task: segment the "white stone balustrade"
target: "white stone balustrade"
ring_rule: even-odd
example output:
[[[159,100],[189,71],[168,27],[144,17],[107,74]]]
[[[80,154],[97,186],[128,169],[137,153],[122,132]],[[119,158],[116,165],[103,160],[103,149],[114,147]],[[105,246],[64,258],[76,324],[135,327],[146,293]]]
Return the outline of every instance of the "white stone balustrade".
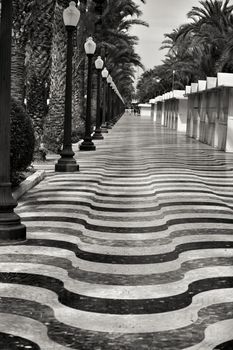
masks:
[[[191,93],[193,93],[197,92],[198,88],[198,83],[191,83]]]
[[[150,99],[149,102],[151,106],[151,118],[153,118],[154,120],[155,110],[155,99]]]
[[[215,88],[217,85],[217,78],[215,77],[207,77],[207,84],[206,88],[207,90],[213,88]]]
[[[198,80],[198,91],[202,91],[206,90],[206,82],[207,84],[206,80]]]
[[[187,97],[185,97],[185,90],[175,90],[166,93],[162,96],[158,96],[155,100],[156,100],[156,122],[161,125],[165,126],[171,129],[184,132],[186,131],[187,109]]]
[[[149,103],[145,103],[143,104],[139,104],[138,106],[140,110],[140,113],[141,117],[151,117],[151,104]]]
[[[157,124],[162,125],[163,113],[163,96],[157,96],[155,99],[155,107],[154,120]]]
[[[187,136],[194,138],[219,150],[229,152],[233,152],[233,73],[218,73],[216,77],[207,77],[206,80],[198,80],[190,85],[186,86],[185,90],[175,90],[164,94],[155,98],[155,105],[156,123],[178,131],[186,131]]]
[[[228,152],[233,152],[233,74],[229,73],[218,73],[217,77],[207,77],[206,81],[199,81],[196,88],[195,82],[191,84],[191,90],[189,93],[186,89],[186,94],[188,97],[188,108],[187,131],[187,135],[194,138],[215,148],[221,150]]]

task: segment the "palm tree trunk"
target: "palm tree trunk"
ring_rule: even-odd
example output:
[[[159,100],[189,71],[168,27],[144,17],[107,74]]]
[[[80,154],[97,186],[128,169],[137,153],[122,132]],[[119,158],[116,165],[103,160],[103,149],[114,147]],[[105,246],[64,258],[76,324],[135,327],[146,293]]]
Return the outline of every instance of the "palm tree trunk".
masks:
[[[55,0],[48,0],[43,2],[39,2],[33,6],[33,23],[37,23],[31,35],[30,45],[27,74],[27,110],[33,122],[35,133],[36,145],[35,149],[37,152],[42,139],[44,122],[48,111],[47,103],[50,81],[51,59],[52,35],[52,28],[51,24],[53,20],[55,5]]]
[[[73,95],[73,130],[77,136],[81,138],[84,136],[85,128],[85,83],[86,57],[84,49],[84,44],[86,39],[85,30],[85,17],[87,5],[87,0],[82,0],[80,3],[80,10],[81,14],[80,19],[77,30],[77,35],[76,46],[74,56],[74,73],[73,75],[74,79],[73,86],[74,84]]]
[[[49,112],[44,124],[44,142],[48,149],[55,151],[59,151],[62,143],[63,137],[64,112],[65,94],[65,86],[66,64],[66,44],[67,38],[62,16],[64,8],[68,5],[68,1],[56,1],[53,24],[53,31],[51,55],[52,59],[51,68],[50,93],[50,99]]]
[[[18,102],[23,105],[25,96],[25,82],[26,72],[25,68],[26,44],[26,38],[27,34],[23,25],[24,20],[25,16],[25,10],[24,5],[17,0],[12,0],[13,10],[13,19],[12,42],[12,53],[11,60],[12,58],[11,68],[11,96]]]
[[[25,61],[25,46],[20,44],[18,40],[13,37],[12,40],[12,48],[11,79],[11,96],[18,102],[23,105],[25,96],[25,78],[26,74]]]

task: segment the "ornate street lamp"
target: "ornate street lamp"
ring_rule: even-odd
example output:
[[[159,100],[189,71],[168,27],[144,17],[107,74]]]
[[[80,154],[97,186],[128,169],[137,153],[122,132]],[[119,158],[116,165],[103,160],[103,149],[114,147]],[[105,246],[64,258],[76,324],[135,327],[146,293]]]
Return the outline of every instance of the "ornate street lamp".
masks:
[[[74,31],[77,26],[80,17],[80,13],[76,6],[75,2],[71,1],[68,8],[65,9],[63,13],[63,18],[64,22],[67,32],[67,55],[66,78],[65,103],[64,129],[63,149],[60,153],[61,157],[55,166],[55,171],[60,172],[74,172],[79,170],[79,166],[78,166],[74,158],[74,153],[72,149],[72,142],[71,138],[72,128],[72,68],[73,46],[73,37]]]
[[[107,78],[107,83],[111,85],[111,84],[113,81],[113,80],[110,74],[109,74]]]
[[[102,123],[101,127],[102,133],[108,133],[106,122],[106,113],[107,109],[106,102],[106,89],[107,81],[106,81],[109,74],[109,73],[106,67],[102,70],[103,88],[103,99],[102,116]]]
[[[10,179],[10,118],[11,102],[10,104],[11,96],[11,48],[12,26],[12,0],[2,0],[1,3],[0,36],[0,242],[5,242],[9,240],[26,240],[26,227],[22,224],[19,216],[13,211],[17,204],[16,200],[13,198],[12,193]]]
[[[96,49],[96,45],[91,36],[86,41],[85,45],[84,46],[86,54],[88,58],[88,69],[87,90],[86,112],[85,133],[84,140],[80,146],[80,151],[94,151],[96,148],[93,142],[92,143],[91,130],[91,103],[92,73],[92,59]]]
[[[101,132],[101,127],[100,108],[100,85],[101,71],[103,67],[104,63],[100,56],[99,55],[95,62],[95,66],[97,71],[97,101],[96,120],[96,126],[94,135],[93,135],[92,139],[103,139],[103,136]]]

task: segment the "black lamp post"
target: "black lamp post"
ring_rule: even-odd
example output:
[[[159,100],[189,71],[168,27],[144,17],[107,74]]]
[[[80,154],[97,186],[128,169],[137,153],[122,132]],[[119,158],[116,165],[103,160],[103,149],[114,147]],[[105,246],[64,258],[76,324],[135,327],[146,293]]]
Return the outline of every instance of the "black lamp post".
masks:
[[[97,100],[96,119],[96,125],[95,132],[92,138],[93,139],[103,139],[103,136],[101,132],[101,127],[100,108],[100,87],[101,71],[103,67],[104,63],[100,56],[99,55],[95,62],[95,66],[97,71]]]
[[[76,6],[75,2],[71,1],[68,8],[64,10],[63,14],[63,18],[64,22],[67,32],[67,55],[66,78],[65,103],[64,129],[63,149],[60,153],[61,157],[55,166],[55,171],[60,172],[74,172],[79,170],[79,167],[76,162],[72,148],[71,131],[72,133],[72,68],[73,46],[73,37],[74,31],[78,23],[80,17],[80,13]]]
[[[117,113],[120,119],[120,101],[118,93],[117,95]]]
[[[111,109],[112,105],[112,97],[111,84],[113,80],[112,79],[111,75],[109,74],[107,78],[107,82],[108,84],[107,88],[108,104],[108,110],[106,116],[107,117],[106,120],[106,124],[108,129],[109,129],[113,128],[111,126],[111,119],[112,113],[111,115],[112,111]]]
[[[116,122],[119,118],[118,107],[118,90],[115,84],[114,83],[114,88],[113,86],[114,91],[115,107],[115,116]]]
[[[85,51],[87,55],[88,59],[88,70],[87,91],[87,97],[86,110],[86,114],[85,133],[84,140],[80,146],[80,151],[93,151],[97,149],[92,141],[91,130],[91,103],[92,73],[92,59],[96,49],[96,45],[92,38],[93,37],[89,37],[86,42],[85,45]]]
[[[119,91],[117,91],[117,107],[119,118],[120,118],[122,114],[121,113],[121,93],[120,95]]]
[[[114,87],[115,85],[113,81],[111,85],[112,93],[112,108],[111,106],[112,112],[112,123],[115,124],[115,91]]]
[[[106,66],[102,71],[103,89],[103,97],[102,114],[102,123],[101,127],[102,133],[108,133],[106,122],[106,113],[107,109],[106,102],[106,88],[107,82],[106,80],[109,74],[108,69],[107,71]]]
[[[17,204],[12,195],[10,179],[10,131],[11,89],[11,54],[12,8],[12,0],[2,0],[0,29],[0,242],[5,242],[9,240],[26,240],[26,227],[22,224],[19,216],[13,211]]]
[[[174,69],[172,73],[173,74],[172,83],[172,92],[174,90],[175,82],[175,75],[176,71]]]

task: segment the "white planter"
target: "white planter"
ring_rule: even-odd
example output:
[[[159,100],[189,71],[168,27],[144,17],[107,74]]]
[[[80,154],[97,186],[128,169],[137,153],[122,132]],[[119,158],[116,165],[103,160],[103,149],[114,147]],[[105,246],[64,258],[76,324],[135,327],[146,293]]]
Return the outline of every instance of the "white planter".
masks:
[[[211,89],[216,87],[217,85],[217,78],[215,77],[207,77],[207,84],[206,89]]]
[[[206,80],[198,80],[198,91],[202,91],[206,90],[206,86],[207,84]]]
[[[191,92],[191,86],[186,86],[185,89],[185,94],[190,94]]]
[[[197,92],[198,88],[198,83],[191,83],[191,93],[193,93]]]
[[[173,98],[181,99],[186,97],[184,97],[185,91],[185,90],[174,90],[173,93]]]
[[[233,87],[233,74],[231,73],[218,73],[217,76],[217,85],[220,86],[224,86]]]

